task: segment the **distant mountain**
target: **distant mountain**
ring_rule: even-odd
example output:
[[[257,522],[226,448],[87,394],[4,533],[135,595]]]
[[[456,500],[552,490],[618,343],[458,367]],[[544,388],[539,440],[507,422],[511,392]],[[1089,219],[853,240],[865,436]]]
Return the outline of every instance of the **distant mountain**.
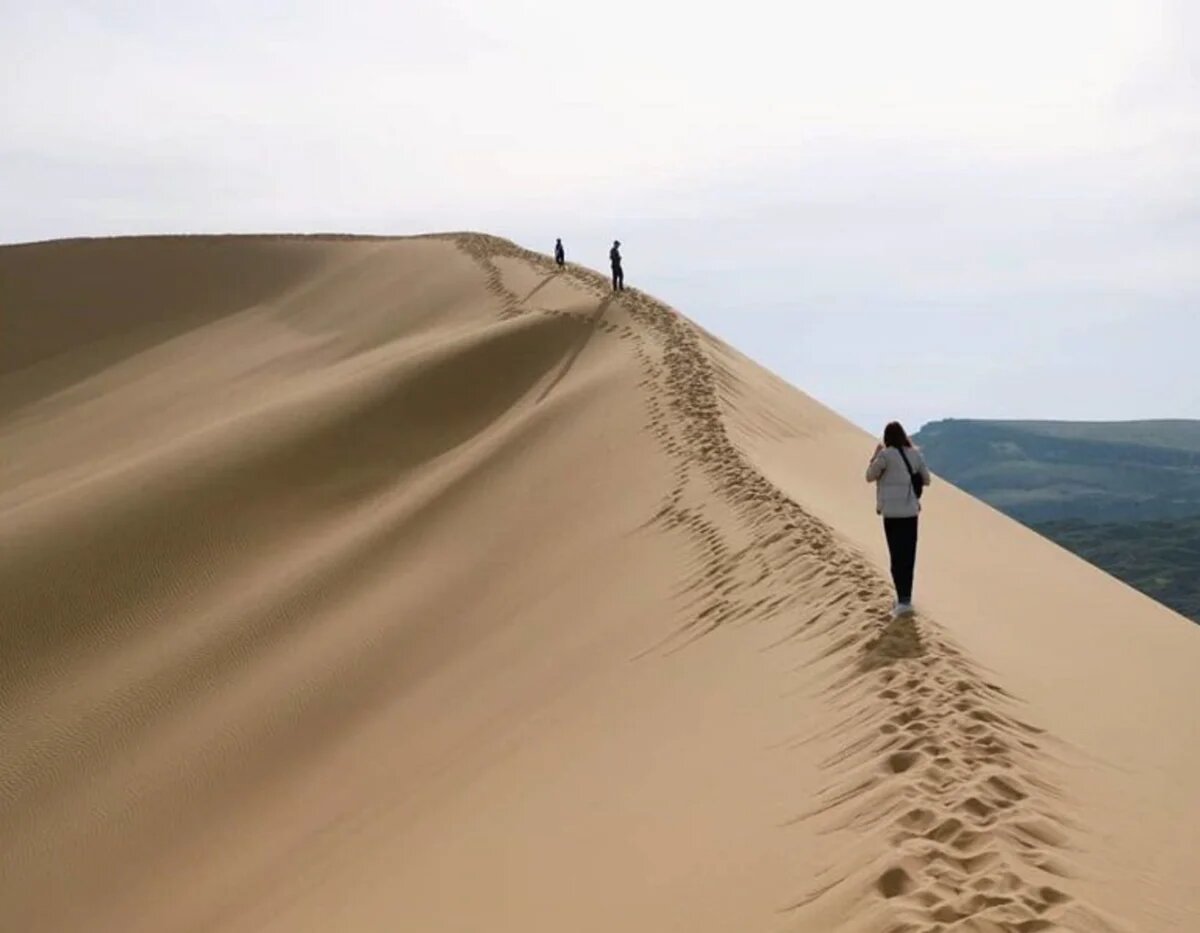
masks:
[[[927,424],[915,437],[934,470],[1000,510],[1027,523],[1076,519],[1093,522],[1156,520],[1200,516],[1200,420],[1114,422],[988,421],[950,419]]]
[[[984,421],[954,419],[930,423],[914,436],[934,471],[1107,572],[1200,623],[1200,421],[1145,421],[1112,423]]]

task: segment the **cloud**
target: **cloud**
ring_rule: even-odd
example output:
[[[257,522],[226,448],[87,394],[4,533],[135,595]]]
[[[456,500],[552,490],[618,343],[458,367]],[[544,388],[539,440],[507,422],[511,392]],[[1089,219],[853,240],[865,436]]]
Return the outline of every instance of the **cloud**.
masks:
[[[192,160],[198,155],[218,172],[267,186],[277,179],[296,201],[321,199],[302,187],[325,184],[345,199],[348,222],[370,197],[432,209],[458,198],[488,207],[527,204],[531,190],[587,208],[624,192],[642,195],[685,181],[753,174],[763,160],[794,157],[831,140],[922,141],[932,150],[998,152],[1011,159],[1104,146],[1123,136],[1111,120],[1109,103],[1164,43],[1153,10],[1135,2],[1017,2],[989,8],[940,0],[901,5],[888,2],[779,4],[744,0],[735,16],[658,0],[611,0],[585,16],[559,3],[539,2],[294,2],[141,4],[47,2],[12,7],[0,45],[7,69],[3,110],[7,150],[64,158]]]
[[[978,323],[940,327],[950,347],[921,394],[930,407],[977,394],[988,372],[969,335],[1004,333],[983,320],[1088,313],[1099,332],[1122,335],[1126,314],[1199,336],[1182,317],[1200,301],[1200,163],[1195,4],[1107,0],[967,4],[945,0],[776,3],[744,0],[734,10],[659,0],[614,0],[587,8],[538,0],[180,2],[156,5],[111,0],[2,3],[1,34],[0,240],[108,233],[341,229],[380,233],[483,227],[544,249],[563,235],[574,257],[603,266],[605,244],[619,234],[632,282],[655,289],[801,384],[816,363],[784,352],[789,334],[810,324],[853,340],[829,315],[862,315],[910,356],[920,350],[901,329],[911,315],[975,315]],[[864,381],[818,379],[828,401],[860,407]],[[1030,347],[1009,341],[1008,363],[986,385],[1018,384]],[[1097,405],[1119,405],[1094,372],[1087,378]],[[1121,400],[1152,406],[1156,397],[1133,384]],[[1093,351],[1116,366],[1115,344],[1099,341]]]

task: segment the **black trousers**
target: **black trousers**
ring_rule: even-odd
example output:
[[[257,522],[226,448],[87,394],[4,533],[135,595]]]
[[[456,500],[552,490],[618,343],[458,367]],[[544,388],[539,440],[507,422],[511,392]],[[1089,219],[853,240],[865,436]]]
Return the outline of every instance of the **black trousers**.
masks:
[[[624,284],[623,269],[619,266],[614,266],[612,270],[613,291],[623,290]]]
[[[898,602],[911,603],[918,535],[918,517],[909,518],[883,518],[884,528],[890,555],[890,567]]]

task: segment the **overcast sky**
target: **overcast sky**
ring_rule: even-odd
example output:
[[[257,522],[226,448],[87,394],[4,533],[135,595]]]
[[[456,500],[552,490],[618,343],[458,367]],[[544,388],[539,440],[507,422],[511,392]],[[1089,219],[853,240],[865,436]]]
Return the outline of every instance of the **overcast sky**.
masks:
[[[621,238],[628,281],[659,296],[855,421],[873,429],[892,416],[915,426],[938,417],[1200,418],[1200,1],[984,0],[695,3],[631,0],[584,4],[527,0],[180,0],[156,5],[132,0],[0,0],[0,242],[114,233],[283,231],[416,232],[480,228],[546,251],[562,235],[571,259],[603,268],[610,239]]]

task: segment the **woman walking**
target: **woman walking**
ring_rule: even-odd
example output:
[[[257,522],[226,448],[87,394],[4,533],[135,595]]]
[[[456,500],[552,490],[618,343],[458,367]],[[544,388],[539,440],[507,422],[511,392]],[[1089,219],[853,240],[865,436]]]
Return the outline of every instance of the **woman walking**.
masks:
[[[890,557],[892,578],[896,591],[897,602],[893,612],[894,617],[912,614],[912,593],[918,532],[918,519],[924,487],[929,485],[931,476],[918,448],[914,447],[900,423],[891,421],[885,428],[882,444],[878,444],[866,472],[866,481],[876,483],[876,512],[882,516]]]

